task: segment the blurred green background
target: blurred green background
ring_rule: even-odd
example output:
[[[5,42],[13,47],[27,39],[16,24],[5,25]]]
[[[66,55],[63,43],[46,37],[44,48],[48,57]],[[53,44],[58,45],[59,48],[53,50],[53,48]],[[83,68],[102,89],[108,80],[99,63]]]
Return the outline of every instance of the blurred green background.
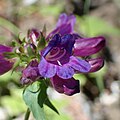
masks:
[[[43,26],[46,25],[47,33],[54,29],[58,18],[60,14],[64,12],[69,14],[74,13],[77,18],[77,22],[75,27],[75,31],[81,35],[87,37],[91,37],[101,35],[106,38],[106,46],[102,52],[93,56],[100,56],[104,57],[105,61],[105,66],[98,72],[86,75],[81,74],[73,76],[81,81],[81,93],[70,97],[60,94],[56,92],[51,88],[48,89],[48,94],[52,102],[56,107],[60,113],[60,115],[58,115],[51,110],[45,105],[45,112],[48,120],[119,120],[120,118],[120,71],[120,9],[120,0],[0,0],[0,44],[11,45],[11,42],[17,38],[15,38],[20,32],[23,36],[27,34],[27,30],[31,28],[35,28],[42,31]],[[1,76],[0,77],[0,120],[23,120],[25,112],[27,108],[22,98],[22,93],[23,89],[19,82],[21,73],[19,72],[11,74],[11,71]],[[34,120],[31,114],[30,120]]]

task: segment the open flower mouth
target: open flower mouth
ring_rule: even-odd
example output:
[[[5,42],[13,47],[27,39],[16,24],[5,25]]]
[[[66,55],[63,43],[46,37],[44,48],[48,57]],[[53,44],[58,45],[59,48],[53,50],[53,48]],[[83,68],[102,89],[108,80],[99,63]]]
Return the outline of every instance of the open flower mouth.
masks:
[[[64,47],[53,47],[52,51],[51,49],[50,51],[45,57],[46,60],[51,62],[56,61],[58,61],[65,56],[66,52],[66,51]]]

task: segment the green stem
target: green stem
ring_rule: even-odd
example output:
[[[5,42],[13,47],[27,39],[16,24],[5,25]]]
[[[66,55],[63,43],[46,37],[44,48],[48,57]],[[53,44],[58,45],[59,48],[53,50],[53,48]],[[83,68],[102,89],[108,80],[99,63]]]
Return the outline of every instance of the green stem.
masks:
[[[84,12],[85,14],[89,13],[89,9],[91,0],[85,0],[84,7]]]
[[[30,115],[30,109],[28,108],[26,112],[24,120],[28,120]]]

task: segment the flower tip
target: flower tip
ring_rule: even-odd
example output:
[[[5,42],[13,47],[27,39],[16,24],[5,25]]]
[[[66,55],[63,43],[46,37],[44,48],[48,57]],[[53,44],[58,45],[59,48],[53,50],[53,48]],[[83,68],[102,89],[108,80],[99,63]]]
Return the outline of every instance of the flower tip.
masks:
[[[103,36],[98,36],[98,38],[105,41],[105,37]]]
[[[98,59],[94,59],[88,60],[88,61],[91,66],[91,68],[90,72],[95,72],[101,69],[104,65],[104,60],[101,58],[96,58]]]
[[[80,93],[80,90],[79,85],[77,86],[73,89],[70,89],[65,86],[64,87],[64,94],[69,95],[67,96],[71,96],[77,93]]]

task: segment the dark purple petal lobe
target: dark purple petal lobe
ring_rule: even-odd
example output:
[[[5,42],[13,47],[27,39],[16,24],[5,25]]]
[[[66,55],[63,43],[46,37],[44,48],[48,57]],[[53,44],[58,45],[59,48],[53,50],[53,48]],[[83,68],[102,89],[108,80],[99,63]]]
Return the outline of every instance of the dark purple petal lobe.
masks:
[[[74,78],[67,79],[63,79],[56,75],[52,78],[51,77],[51,82],[56,91],[60,93],[63,93],[70,96],[72,95],[80,92],[80,88],[79,81],[74,79]]]
[[[39,72],[42,77],[46,77],[49,78],[53,77],[56,73],[56,65],[49,63],[42,57],[40,62],[38,66]]]
[[[63,85],[64,83],[64,79],[61,78],[56,75],[54,77],[50,78],[52,85],[55,89],[56,91],[60,93],[64,93]]]
[[[95,72],[99,70],[103,67],[104,63],[104,60],[101,58],[95,58],[97,59],[93,59],[87,60],[91,66],[90,72]]]
[[[79,59],[73,56],[70,57],[69,65],[76,70],[80,72],[85,73],[89,72],[91,68],[91,66],[87,61]]]
[[[105,38],[103,37],[95,37],[91,38],[85,38],[81,39],[81,38],[76,40],[74,46],[74,55],[77,56],[88,56],[96,53],[100,51],[105,45]]]

